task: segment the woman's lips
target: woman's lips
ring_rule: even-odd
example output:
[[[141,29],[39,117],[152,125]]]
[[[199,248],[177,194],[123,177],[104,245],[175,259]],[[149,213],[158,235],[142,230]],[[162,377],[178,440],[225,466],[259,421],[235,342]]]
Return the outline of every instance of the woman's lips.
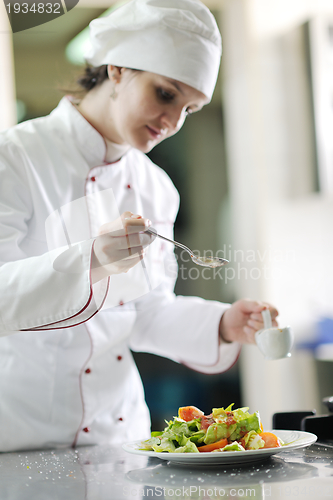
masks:
[[[148,126],[146,126],[151,136],[155,139],[159,139],[162,135],[162,130],[160,129],[155,128],[147,125]]]

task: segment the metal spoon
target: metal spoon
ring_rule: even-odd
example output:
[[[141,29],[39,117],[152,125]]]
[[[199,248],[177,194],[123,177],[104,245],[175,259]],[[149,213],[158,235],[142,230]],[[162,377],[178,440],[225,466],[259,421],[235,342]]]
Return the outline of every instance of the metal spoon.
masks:
[[[213,268],[217,267],[222,266],[228,263],[229,261],[223,258],[217,257],[213,257],[195,256],[192,250],[182,244],[167,238],[159,234],[153,229],[149,229],[144,232],[148,233],[172,243],[176,246],[181,248],[190,254],[192,261],[198,265]]]

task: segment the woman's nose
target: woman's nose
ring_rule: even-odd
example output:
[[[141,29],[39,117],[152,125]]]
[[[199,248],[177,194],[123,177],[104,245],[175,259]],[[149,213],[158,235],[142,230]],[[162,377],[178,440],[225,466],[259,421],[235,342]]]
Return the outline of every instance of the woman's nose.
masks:
[[[163,125],[167,127],[168,129],[173,131],[177,131],[180,129],[184,122],[186,115],[184,108],[176,108],[171,110],[167,110],[169,111],[163,115],[162,120]]]

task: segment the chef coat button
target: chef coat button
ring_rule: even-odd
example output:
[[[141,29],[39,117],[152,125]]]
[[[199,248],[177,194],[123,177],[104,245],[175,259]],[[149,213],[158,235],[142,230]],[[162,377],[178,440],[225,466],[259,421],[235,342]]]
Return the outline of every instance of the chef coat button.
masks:
[[[118,418],[119,421],[123,421],[123,418],[121,417]]]
[[[118,355],[117,358],[118,361],[121,361],[122,360],[122,356],[120,355]]]
[[[82,429],[84,433],[85,432],[87,433],[90,432],[90,428],[88,427],[86,427]]]
[[[130,183],[129,185],[128,183],[127,188],[130,189],[131,187]]]
[[[91,369],[89,368],[88,367],[85,371],[86,374],[90,374],[91,373]]]
[[[124,304],[124,303],[121,299],[119,302],[119,306],[125,305]]]
[[[96,180],[96,177],[94,176],[93,176],[89,179],[93,182],[97,181]]]

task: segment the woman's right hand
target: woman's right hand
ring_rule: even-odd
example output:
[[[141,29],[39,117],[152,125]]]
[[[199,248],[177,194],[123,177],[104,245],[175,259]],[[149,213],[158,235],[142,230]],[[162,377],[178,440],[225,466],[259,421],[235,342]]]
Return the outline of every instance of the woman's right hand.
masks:
[[[143,257],[145,252],[145,248],[153,242],[154,236],[143,232],[151,226],[151,221],[131,212],[124,212],[119,218],[112,222],[107,223],[101,226],[99,230],[99,234],[94,243],[92,262],[92,282],[94,283],[110,275],[115,274],[125,273],[139,262]]]

